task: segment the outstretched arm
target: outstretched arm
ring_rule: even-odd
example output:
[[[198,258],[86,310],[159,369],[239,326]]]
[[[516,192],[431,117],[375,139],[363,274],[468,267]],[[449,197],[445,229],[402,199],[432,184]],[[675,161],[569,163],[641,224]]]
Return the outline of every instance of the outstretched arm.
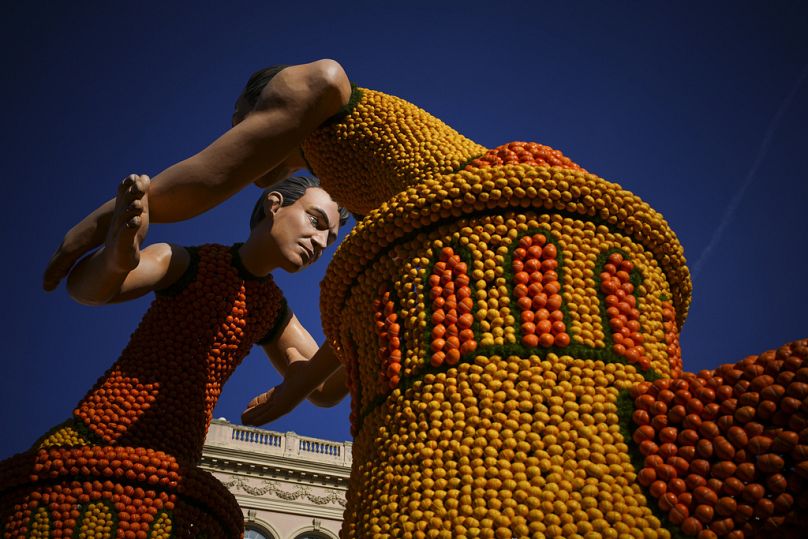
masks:
[[[300,354],[295,348],[290,348],[285,351],[291,359],[284,382],[269,391],[258,396],[251,400],[242,414],[242,420],[243,424],[259,426],[270,422],[290,412],[325,379],[340,369],[340,363],[334,351],[329,344],[325,344],[309,359]]]
[[[147,232],[149,221],[149,177],[132,175],[126,178],[119,186],[109,229],[104,245],[77,265],[68,277],[68,291],[75,300],[84,304],[95,305],[128,300],[165,287],[176,281],[189,265],[189,255],[184,249],[164,244],[155,244],[141,250],[140,246]]]
[[[268,356],[284,379],[283,383],[252,399],[242,414],[242,421],[246,424],[261,425],[285,415],[307,397],[315,405],[328,407],[336,405],[347,393],[347,375],[331,346],[327,343],[320,347],[292,313],[280,332],[269,342],[262,345]]]
[[[289,375],[289,369],[293,362],[302,357],[306,359],[315,357],[321,349],[316,342],[294,314],[290,314],[289,318],[274,339],[261,345],[265,352],[279,373],[287,379]],[[329,364],[325,367],[319,366],[324,370],[315,372],[311,371],[317,381],[312,388],[302,398],[308,397],[309,401],[319,407],[331,407],[340,402],[347,394],[347,376],[345,370],[336,363],[333,367]]]
[[[166,169],[155,177],[150,192],[152,222],[172,222],[188,219],[210,209],[253,182],[266,186],[282,178],[289,168],[289,156],[296,162],[298,149],[305,138],[349,100],[351,91],[348,79],[340,65],[332,60],[320,60],[312,63],[288,67],[276,75],[264,89],[256,106],[243,120],[199,153]],[[111,201],[94,211],[69,231],[46,268],[43,283],[46,290],[54,289],[78,258],[104,241],[115,204]],[[268,174],[275,169],[279,174]]]

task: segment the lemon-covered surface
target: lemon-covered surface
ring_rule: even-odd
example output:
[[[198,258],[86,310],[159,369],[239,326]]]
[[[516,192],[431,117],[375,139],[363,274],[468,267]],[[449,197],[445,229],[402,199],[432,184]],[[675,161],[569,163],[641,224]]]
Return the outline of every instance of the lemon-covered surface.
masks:
[[[346,537],[440,537],[751,536],[773,528],[795,531],[794,499],[806,503],[801,475],[790,471],[788,493],[780,482],[744,519],[727,517],[708,508],[700,486],[710,478],[711,455],[694,464],[688,438],[670,440],[672,430],[649,429],[642,395],[694,377],[683,373],[679,335],[691,300],[691,282],[680,243],[661,215],[627,189],[589,173],[557,151],[536,143],[515,142],[485,151],[419,109],[397,99],[363,90],[349,111],[308,141],[305,150],[325,184],[349,210],[366,214],[336,253],[322,286],[321,309],[325,331],[346,365],[352,397],[351,425],[355,436],[354,463],[343,532]],[[762,493],[756,488],[740,489],[711,482],[717,501],[724,495],[749,508],[742,498]],[[722,384],[722,376],[706,371],[693,388]],[[769,408],[760,434],[777,437]],[[758,478],[745,468],[743,486]],[[660,432],[668,444],[647,441]],[[795,416],[791,430],[801,426],[804,416]],[[734,388],[743,399],[747,387]],[[793,463],[805,461],[799,450]]]

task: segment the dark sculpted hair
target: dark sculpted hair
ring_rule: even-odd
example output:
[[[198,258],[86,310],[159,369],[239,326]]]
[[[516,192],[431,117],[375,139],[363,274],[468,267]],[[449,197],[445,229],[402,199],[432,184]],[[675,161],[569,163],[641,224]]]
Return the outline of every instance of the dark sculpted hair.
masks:
[[[310,176],[294,176],[286,179],[270,188],[264,190],[255,205],[250,218],[250,228],[251,230],[266,217],[266,213],[264,209],[264,201],[268,193],[277,192],[283,196],[282,207],[291,205],[305,194],[306,190],[310,188],[320,188],[320,183],[318,178]],[[344,225],[350,215],[345,208],[339,207],[339,226]]]
[[[265,86],[281,71],[290,66],[280,64],[267,67],[259,70],[253,73],[248,80],[240,96],[243,97],[251,109],[254,108]]]

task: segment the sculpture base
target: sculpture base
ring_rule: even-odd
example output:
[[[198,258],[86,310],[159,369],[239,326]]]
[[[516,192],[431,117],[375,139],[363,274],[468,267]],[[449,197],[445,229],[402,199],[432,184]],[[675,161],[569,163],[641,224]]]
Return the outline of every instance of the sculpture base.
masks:
[[[180,464],[171,456],[161,452],[143,448],[104,446],[84,446],[80,447],[57,447],[22,453],[3,462],[0,471],[0,520],[5,538],[118,537],[137,539],[165,539],[177,537],[216,538],[242,537],[243,531],[243,515],[232,494],[211,475],[201,469]]]

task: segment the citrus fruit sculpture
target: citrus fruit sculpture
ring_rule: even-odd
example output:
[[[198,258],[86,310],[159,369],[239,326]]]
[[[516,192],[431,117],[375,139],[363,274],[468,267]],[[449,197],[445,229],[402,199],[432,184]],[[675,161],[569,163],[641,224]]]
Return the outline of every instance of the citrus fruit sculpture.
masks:
[[[321,309],[325,332],[347,367],[352,398],[353,469],[343,530],[345,538],[394,537],[702,537],[800,536],[808,512],[808,340],[698,374],[683,372],[678,336],[690,303],[691,283],[680,243],[661,215],[631,192],[589,173],[558,152],[541,144],[514,142],[489,151],[408,102],[376,91],[356,89],[348,110],[308,138],[303,152],[324,186],[342,205],[365,216],[337,251],[322,286]]]
[[[198,467],[204,440],[221,388],[254,343],[267,335],[277,322],[284,308],[283,296],[271,277],[257,278],[249,275],[240,263],[236,246],[207,245],[189,249],[193,262],[185,277],[157,296],[121,356],[75,408],[71,419],[44,436],[30,449],[0,463],[0,528],[4,539],[19,538],[41,539],[48,538],[103,539],[234,538],[243,535],[243,515],[233,495],[212,475]]]

